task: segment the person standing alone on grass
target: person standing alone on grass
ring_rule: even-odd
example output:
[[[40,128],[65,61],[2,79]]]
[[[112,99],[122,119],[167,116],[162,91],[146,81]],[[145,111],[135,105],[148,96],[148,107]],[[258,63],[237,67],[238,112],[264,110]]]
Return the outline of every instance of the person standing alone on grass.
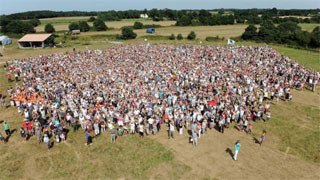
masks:
[[[43,142],[47,144],[48,151],[49,149],[50,151],[50,146],[51,148],[50,144],[50,140],[47,134],[45,134],[44,137]]]
[[[260,147],[265,139],[266,133],[266,132],[264,129],[261,135],[259,143],[260,145]]]
[[[85,131],[85,138],[87,142],[86,144],[85,142],[86,147],[88,145],[92,145],[92,137],[88,131]]]
[[[5,131],[7,136],[10,136],[10,130],[8,122],[5,121],[3,125]]]
[[[241,146],[239,139],[238,141],[237,139],[237,142],[235,144],[235,152],[233,158],[235,160],[237,160],[237,156],[240,148]]]
[[[198,142],[197,144],[197,139],[198,135],[196,131],[192,131],[192,144],[195,146],[197,146]]]
[[[116,132],[117,132],[115,128],[114,128],[110,130],[111,138],[111,143],[115,143],[116,139]]]
[[[174,126],[173,122],[170,122],[169,125],[169,140],[171,136],[173,139],[174,137]]]

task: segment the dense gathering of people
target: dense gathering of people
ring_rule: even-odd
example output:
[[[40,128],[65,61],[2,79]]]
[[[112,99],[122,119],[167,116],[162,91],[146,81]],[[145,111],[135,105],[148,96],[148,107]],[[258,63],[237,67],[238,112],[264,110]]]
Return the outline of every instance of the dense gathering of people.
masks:
[[[141,138],[147,135],[156,135],[166,124],[168,128],[168,138],[174,138],[178,134],[182,134],[187,130],[191,130],[190,141],[196,146],[200,137],[209,129],[216,128],[222,133],[232,123],[236,123],[240,131],[252,132],[252,121],[264,120],[268,122],[271,118],[270,103],[278,103],[280,99],[290,101],[292,97],[291,90],[307,88],[314,91],[320,76],[319,72],[304,67],[282,55],[274,49],[267,47],[257,47],[231,46],[227,47],[191,45],[178,46],[166,45],[120,45],[104,50],[97,50],[75,51],[28,58],[19,60],[7,61],[6,66],[8,81],[22,81],[21,85],[17,85],[8,89],[10,105],[16,107],[19,114],[24,116],[20,131],[21,136],[25,141],[34,134],[39,142],[45,142],[50,149],[50,137],[59,143],[67,140],[68,128],[74,131],[83,130],[87,145],[92,144],[92,139],[109,129],[111,142],[115,142],[117,136],[137,133]],[[2,106],[6,106],[5,98],[0,97]],[[235,147],[239,151],[240,143]]]

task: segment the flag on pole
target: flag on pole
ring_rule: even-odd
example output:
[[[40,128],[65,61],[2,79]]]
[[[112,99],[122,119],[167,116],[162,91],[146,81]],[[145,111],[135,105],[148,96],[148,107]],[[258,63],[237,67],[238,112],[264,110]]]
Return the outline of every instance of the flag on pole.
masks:
[[[235,41],[231,39],[228,38],[228,40],[227,44],[230,45],[234,45]]]

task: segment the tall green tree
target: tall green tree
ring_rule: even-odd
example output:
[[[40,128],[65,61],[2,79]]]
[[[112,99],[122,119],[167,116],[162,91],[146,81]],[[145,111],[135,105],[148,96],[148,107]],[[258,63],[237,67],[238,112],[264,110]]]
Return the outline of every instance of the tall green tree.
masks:
[[[320,26],[318,26],[314,28],[311,34],[310,45],[311,47],[320,48]]]
[[[33,25],[35,27],[41,24],[40,20],[38,19],[33,19],[29,20],[29,23]]]
[[[182,40],[183,38],[182,34],[180,32],[177,36],[177,40]]]
[[[90,30],[90,27],[86,21],[79,21],[79,28],[81,32],[86,32]]]
[[[257,28],[252,24],[250,24],[245,30],[245,32],[243,33],[241,37],[243,38],[241,39],[248,40],[254,40],[256,39],[258,35]]]
[[[128,27],[123,27],[122,30],[121,39],[126,39],[124,40],[129,39],[135,39],[137,35],[138,34],[134,33],[132,28]]]
[[[96,19],[93,23],[93,27],[98,31],[103,31],[107,30],[108,27],[105,25],[104,21],[100,19]]]
[[[192,31],[188,34],[187,39],[192,40],[194,40],[196,37],[196,35],[194,31]]]
[[[69,29],[70,31],[75,30],[79,30],[79,24],[77,22],[73,22],[69,24]]]
[[[192,20],[189,16],[185,15],[183,16],[179,19],[177,20],[176,24],[179,26],[186,26],[191,25],[192,21]]]
[[[6,32],[9,32],[19,34],[34,33],[36,32],[33,26],[34,25],[32,25],[28,22],[13,20],[15,21],[11,21],[6,27]]]
[[[50,33],[56,32],[55,31],[55,30],[52,24],[48,23],[50,24],[46,24],[45,28],[45,32]]]
[[[92,16],[88,19],[88,22],[94,22],[96,18]]]
[[[264,21],[261,25],[259,29],[258,35],[261,40],[267,43],[269,43],[277,40],[277,30],[273,23],[270,21]]]
[[[143,23],[136,21],[133,26],[134,29],[142,29],[143,27]]]
[[[308,47],[309,44],[311,40],[311,36],[310,33],[309,33],[306,31],[295,31],[294,35],[295,39],[298,44],[299,45],[303,47]]]

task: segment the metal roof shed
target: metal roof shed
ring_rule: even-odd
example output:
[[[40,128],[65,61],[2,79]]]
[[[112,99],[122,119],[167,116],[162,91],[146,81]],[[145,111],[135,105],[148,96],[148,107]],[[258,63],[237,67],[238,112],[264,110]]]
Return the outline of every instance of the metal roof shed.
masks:
[[[32,47],[40,47],[44,48],[46,44],[47,46],[46,40],[53,34],[26,34],[26,35],[22,37],[22,38],[18,40],[19,48]]]

